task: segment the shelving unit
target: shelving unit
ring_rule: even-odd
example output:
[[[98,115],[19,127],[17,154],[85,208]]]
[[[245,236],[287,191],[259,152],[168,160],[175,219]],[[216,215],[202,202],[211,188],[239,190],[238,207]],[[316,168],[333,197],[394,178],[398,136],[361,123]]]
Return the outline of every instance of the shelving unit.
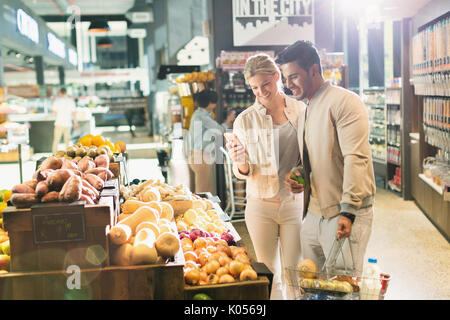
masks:
[[[408,85],[413,87],[414,106],[409,111],[413,116],[414,136],[410,133],[410,157],[404,159],[410,164],[411,184],[411,193],[416,203],[429,219],[448,240],[450,235],[450,199],[449,195],[450,153],[450,89],[448,85],[448,76],[450,72],[450,54],[449,47],[450,39],[444,34],[450,24],[450,10],[438,17],[425,15],[430,18],[428,22],[415,29],[411,35],[407,34],[411,44],[410,50],[411,58],[411,79]],[[423,166],[423,160],[431,156],[436,158],[436,167],[425,174]],[[421,22],[426,20],[422,18]]]
[[[385,91],[385,95],[387,122],[386,120],[387,128],[387,171],[388,189],[396,193],[401,195],[402,191],[402,186],[401,171],[402,159],[401,146],[402,142],[401,124],[402,119],[401,108],[401,87],[387,87]]]
[[[387,185],[387,159],[386,148],[387,140],[386,136],[387,132],[387,121],[386,114],[385,95],[384,88],[371,88],[363,90],[363,100],[368,109],[370,131],[369,132],[369,139],[375,175],[378,185],[381,185],[385,189]]]

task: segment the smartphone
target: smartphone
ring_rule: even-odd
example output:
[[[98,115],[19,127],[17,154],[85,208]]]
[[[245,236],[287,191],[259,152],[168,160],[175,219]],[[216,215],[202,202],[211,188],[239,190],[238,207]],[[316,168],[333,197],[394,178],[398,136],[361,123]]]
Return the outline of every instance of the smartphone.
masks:
[[[236,136],[231,132],[225,132],[224,135],[225,139],[226,137],[227,142],[231,142],[229,143],[233,142]]]

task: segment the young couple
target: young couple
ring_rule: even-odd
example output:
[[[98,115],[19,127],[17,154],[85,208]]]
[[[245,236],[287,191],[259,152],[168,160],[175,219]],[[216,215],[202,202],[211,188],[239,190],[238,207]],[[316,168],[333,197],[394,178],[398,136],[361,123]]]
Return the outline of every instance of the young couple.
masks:
[[[271,295],[271,299],[295,299],[294,288],[290,286],[284,268],[295,267],[301,259],[311,258],[321,270],[335,238],[348,238],[343,248],[346,263],[353,261],[356,274],[362,273],[365,251],[371,234],[375,188],[374,176],[368,138],[368,117],[363,103],[357,95],[345,89],[335,86],[324,80],[318,52],[310,42],[298,41],[281,52],[276,61],[264,54],[254,55],[247,60],[244,71],[245,80],[251,87],[256,97],[255,103],[236,118],[233,127],[233,136],[226,135],[228,152],[233,161],[233,171],[236,177],[247,181],[247,205],[245,211],[245,221],[259,262],[264,262],[274,274]],[[293,174],[300,175],[299,165],[303,165],[306,184],[305,191],[302,185],[289,177]],[[286,87],[292,91],[294,99],[285,95],[282,86],[282,75]],[[338,259],[338,264],[342,265],[342,259]]]

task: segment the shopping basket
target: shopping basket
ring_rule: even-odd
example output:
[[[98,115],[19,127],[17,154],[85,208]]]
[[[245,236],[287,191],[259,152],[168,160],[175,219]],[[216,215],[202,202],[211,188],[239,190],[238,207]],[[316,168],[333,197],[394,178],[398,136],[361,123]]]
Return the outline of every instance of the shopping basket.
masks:
[[[317,272],[312,272],[306,269],[301,270],[296,267],[287,267],[286,272],[288,279],[288,284],[295,291],[295,300],[383,300],[385,296],[390,279],[389,275],[383,273],[377,278],[368,278],[359,276],[355,271],[353,260],[352,263],[353,267],[349,268],[342,251],[343,245],[347,238],[334,240],[329,254],[321,270]],[[343,263],[343,268],[338,268],[336,263],[340,253],[342,255]]]

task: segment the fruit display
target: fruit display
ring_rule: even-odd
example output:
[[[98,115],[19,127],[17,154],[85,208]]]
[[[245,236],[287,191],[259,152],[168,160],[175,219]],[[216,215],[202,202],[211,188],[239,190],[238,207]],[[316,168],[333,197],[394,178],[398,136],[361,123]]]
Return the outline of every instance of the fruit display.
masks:
[[[10,243],[8,233],[4,230],[2,228],[0,224],[0,273],[4,273],[9,271],[10,265]]]
[[[212,209],[206,210],[203,208],[196,207],[198,208],[186,210],[183,214],[179,215],[176,219],[177,230],[182,231],[184,230],[189,231],[192,229],[200,229],[204,230],[208,232],[213,232],[219,234],[225,233],[227,230],[225,223],[221,220],[216,210]]]
[[[68,147],[64,150],[59,150],[53,155],[58,158],[72,159],[79,162],[83,157],[88,156],[93,159],[100,155],[105,154],[109,157],[111,162],[114,162],[114,154],[122,153],[126,151],[126,145],[123,141],[118,141],[115,143],[112,142],[100,135],[95,136],[88,134],[79,139],[76,144]]]
[[[258,276],[256,272],[250,264],[250,260],[244,247],[230,246],[225,240],[206,237],[199,237],[192,241],[190,237],[185,237],[180,240],[185,259],[184,276],[186,284],[191,285],[200,285],[229,283],[237,281],[256,280]]]
[[[93,204],[98,203],[99,198],[106,181],[114,177],[114,175],[109,169],[110,158],[105,154],[101,154],[94,159],[88,156],[84,156],[81,160],[67,159],[50,156],[44,160],[33,175],[32,179],[21,184],[15,185],[12,189],[11,204],[18,208],[28,208],[37,203],[56,202],[65,202],[84,201],[88,204]]]
[[[163,202],[155,201],[150,201],[136,206],[129,205],[125,206],[126,211],[119,216],[119,221],[109,232],[109,236],[111,243],[115,246],[112,258],[112,264],[122,266],[149,264],[159,264],[164,263],[169,259],[174,257],[178,252],[180,248],[180,243],[176,229],[173,220],[173,210],[171,206]]]
[[[161,201],[184,200],[190,200],[199,199],[199,197],[193,195],[187,187],[181,184],[177,186],[172,186],[162,182],[158,180],[150,180],[152,179],[146,181],[139,184],[134,184],[130,186],[122,186],[120,189],[120,194],[123,199],[128,200],[137,200],[141,201],[154,200]]]
[[[181,83],[192,83],[196,82],[205,83],[211,82],[215,79],[215,75],[213,71],[210,70],[206,72],[198,72],[186,73],[184,77],[180,77],[176,79],[176,82]]]

